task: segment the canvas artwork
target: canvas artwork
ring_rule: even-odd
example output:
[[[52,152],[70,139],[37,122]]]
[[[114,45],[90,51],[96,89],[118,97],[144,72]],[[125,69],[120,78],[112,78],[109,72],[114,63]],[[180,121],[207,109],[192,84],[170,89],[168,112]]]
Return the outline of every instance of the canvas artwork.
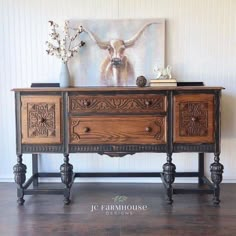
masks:
[[[164,67],[165,55],[165,19],[139,19],[135,20],[70,20],[71,27],[83,26],[84,31],[79,37],[86,43],[78,55],[72,59],[69,66],[72,77],[73,75],[74,86],[134,86],[137,77],[143,75],[149,80],[156,77],[154,68]]]

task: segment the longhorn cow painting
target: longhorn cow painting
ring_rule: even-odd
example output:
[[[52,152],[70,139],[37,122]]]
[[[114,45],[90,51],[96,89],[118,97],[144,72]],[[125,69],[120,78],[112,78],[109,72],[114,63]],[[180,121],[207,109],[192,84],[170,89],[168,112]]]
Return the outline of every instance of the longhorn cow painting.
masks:
[[[159,67],[164,67],[165,53],[165,23],[164,19],[146,19],[144,20],[85,20],[71,21],[72,27],[76,27],[80,25],[84,28],[84,32],[81,35],[81,39],[86,42],[86,45],[81,51],[79,55],[73,59],[70,70],[74,76],[74,86],[130,86],[135,85],[136,78],[141,75],[145,76],[147,79],[151,79],[155,78],[154,68]]]

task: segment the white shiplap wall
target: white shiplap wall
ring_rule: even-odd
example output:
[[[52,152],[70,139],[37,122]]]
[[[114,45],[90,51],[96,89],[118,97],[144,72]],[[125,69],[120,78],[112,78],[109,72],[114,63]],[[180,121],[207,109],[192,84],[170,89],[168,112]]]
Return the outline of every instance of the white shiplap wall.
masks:
[[[172,65],[174,74],[179,81],[204,81],[206,85],[215,86],[222,86],[227,89],[223,92],[222,121],[222,151],[221,160],[225,167],[224,182],[236,182],[236,174],[234,170],[236,165],[235,151],[236,143],[236,41],[236,0],[85,0],[0,0],[0,103],[0,149],[1,153],[0,164],[0,181],[13,181],[12,166],[16,163],[15,151],[14,95],[10,90],[15,87],[29,87],[32,82],[57,82],[60,66],[60,61],[45,54],[45,43],[47,39],[48,27],[47,21],[51,19],[59,23],[67,19],[91,19],[100,18],[104,19],[141,18],[163,18],[167,19],[166,30],[166,63]],[[75,171],[116,171],[160,171],[165,160],[165,154],[138,154],[121,158],[111,158],[94,154],[82,154],[79,159],[77,155],[71,155],[71,162],[74,166]],[[187,171],[196,170],[197,163],[196,154],[173,154],[173,160],[177,167],[177,171]],[[63,159],[61,155],[44,155],[40,161],[40,168],[44,171],[57,171]],[[93,181],[134,181],[130,179],[93,179]],[[28,164],[28,176],[30,172],[30,155],[23,155],[24,163]],[[213,159],[212,155],[208,155],[206,161],[207,168]],[[160,181],[156,179],[143,180],[138,178],[138,181]]]

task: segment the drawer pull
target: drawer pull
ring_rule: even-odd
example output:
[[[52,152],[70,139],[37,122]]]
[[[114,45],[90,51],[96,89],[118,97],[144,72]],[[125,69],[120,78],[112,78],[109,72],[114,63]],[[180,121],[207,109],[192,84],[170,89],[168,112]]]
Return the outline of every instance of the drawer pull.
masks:
[[[46,123],[47,120],[45,120],[47,119],[42,117],[40,121],[42,123]]]
[[[88,107],[89,105],[90,107],[90,102],[88,101],[84,101],[84,106]]]
[[[145,130],[147,132],[151,132],[152,130],[152,128],[150,127],[146,127]]]
[[[151,101],[145,101],[146,106],[149,106],[153,103]]]
[[[197,117],[193,117],[190,119],[194,122],[197,122],[198,120],[198,118]]]
[[[90,130],[90,128],[88,127],[86,127],[82,130],[86,133],[88,133]]]

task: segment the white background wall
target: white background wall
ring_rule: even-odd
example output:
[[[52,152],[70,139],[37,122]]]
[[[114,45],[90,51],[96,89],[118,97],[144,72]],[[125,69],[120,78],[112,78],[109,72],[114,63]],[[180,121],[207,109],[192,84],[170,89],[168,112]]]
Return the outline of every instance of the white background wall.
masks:
[[[45,42],[48,36],[48,20],[53,20],[59,23],[66,19],[101,18],[105,19],[140,18],[163,18],[167,19],[166,30],[166,63],[172,65],[174,74],[178,81],[204,81],[207,86],[222,86],[226,88],[223,94],[222,119],[222,149],[221,160],[225,167],[224,182],[236,182],[236,83],[236,0],[85,0],[0,0],[0,154],[0,181],[13,181],[12,166],[16,163],[15,150],[14,94],[10,90],[16,87],[29,87],[32,82],[57,82],[60,68],[60,61],[56,58],[46,55],[45,48]],[[71,155],[71,162],[74,166],[74,171],[116,171],[160,171],[165,160],[165,154],[138,154],[121,158],[111,158],[94,154]],[[173,160],[177,167],[177,171],[189,171],[196,170],[197,164],[196,154],[173,154]],[[63,160],[62,155],[45,155],[40,161],[40,170],[45,171],[58,171],[59,167]],[[28,175],[31,170],[30,166],[31,160],[29,155],[23,155],[24,163],[28,164]],[[208,173],[208,166],[213,160],[213,155],[207,155],[206,161],[206,173]],[[138,181],[160,181],[156,179],[143,180],[138,178]],[[101,181],[101,179],[93,179],[93,181]],[[123,179],[123,181],[131,181],[131,179]],[[121,181],[121,179],[114,179],[114,181]],[[113,179],[106,179],[107,182]]]

